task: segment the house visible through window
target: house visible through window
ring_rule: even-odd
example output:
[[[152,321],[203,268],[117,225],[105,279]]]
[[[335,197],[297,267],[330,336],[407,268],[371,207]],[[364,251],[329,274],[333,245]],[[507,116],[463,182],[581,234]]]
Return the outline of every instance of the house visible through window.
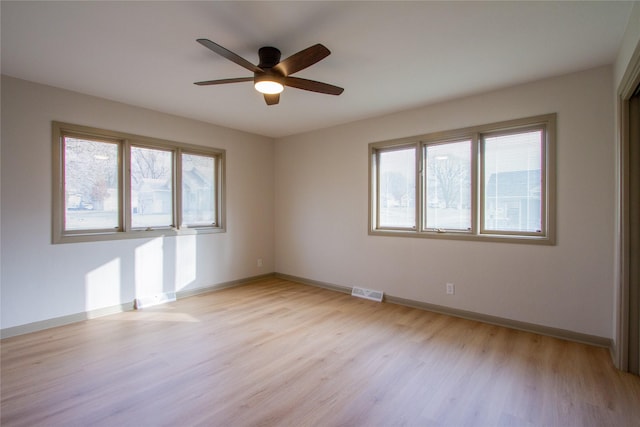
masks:
[[[555,114],[553,114],[397,140],[369,144],[370,166],[370,235],[381,235],[512,241],[554,244],[554,220],[555,168],[554,164]]]
[[[541,233],[543,226],[542,206],[543,183],[541,171],[543,170],[542,156],[544,139],[542,130],[538,129],[533,131],[510,133],[505,135],[484,137],[482,142],[484,153],[483,157],[484,213],[483,229],[504,232]]]
[[[188,226],[204,226],[213,225],[217,222],[215,205],[216,197],[216,188],[215,184],[216,168],[216,162],[214,157],[194,154],[182,154],[182,224]]]
[[[174,226],[173,209],[173,174],[174,152],[167,150],[132,146],[130,150],[130,174],[131,184],[130,199],[132,228],[169,227]]]
[[[225,231],[221,220],[224,216],[223,196],[224,192],[224,150],[213,149],[61,123],[53,122],[54,176],[53,215],[55,243],[139,237],[167,234]]]

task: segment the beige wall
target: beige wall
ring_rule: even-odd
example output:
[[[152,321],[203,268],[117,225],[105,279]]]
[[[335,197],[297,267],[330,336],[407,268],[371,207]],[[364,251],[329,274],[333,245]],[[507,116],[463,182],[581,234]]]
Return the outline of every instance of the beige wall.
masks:
[[[273,199],[273,143],[271,139],[93,97],[2,76],[2,192],[1,196],[2,262],[1,269],[2,329],[129,302],[150,289],[159,289],[167,292],[195,289],[272,272],[274,268]],[[61,121],[193,144],[227,149],[227,233],[220,234],[51,245],[51,120]],[[264,266],[257,268],[256,258],[263,258]]]
[[[7,77],[2,79],[2,329],[132,301],[141,283],[157,280],[165,291],[194,289],[274,271],[343,286],[361,286],[383,290],[390,295],[598,336],[612,338],[613,324],[614,171],[612,67],[604,67],[439,104],[273,141],[266,138]],[[367,231],[367,143],[553,112],[558,112],[557,175],[557,246],[546,246],[368,236]],[[203,236],[51,245],[51,119],[194,144],[214,146],[227,149],[228,233]],[[456,284],[456,295],[445,296],[445,282]],[[256,268],[256,258],[264,258],[264,268]]]
[[[275,147],[275,200],[276,272],[344,286],[359,286],[382,290],[394,296],[603,337],[612,338],[614,206],[615,177],[614,173],[613,106],[611,93],[612,67],[604,67],[558,77],[409,111],[277,140]],[[558,113],[557,156],[557,246],[547,246],[371,236],[367,235],[367,145],[371,142],[506,120],[554,112]],[[445,282],[456,284],[456,294],[450,297],[445,294]]]

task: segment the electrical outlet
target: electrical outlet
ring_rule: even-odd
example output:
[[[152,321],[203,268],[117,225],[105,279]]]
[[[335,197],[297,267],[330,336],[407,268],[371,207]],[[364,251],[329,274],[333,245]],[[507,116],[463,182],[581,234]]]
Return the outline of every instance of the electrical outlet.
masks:
[[[455,287],[453,283],[446,283],[446,294],[451,295],[453,295],[455,292]]]
[[[257,267],[261,267],[263,266],[263,262],[262,258],[258,258],[260,259],[257,259]]]

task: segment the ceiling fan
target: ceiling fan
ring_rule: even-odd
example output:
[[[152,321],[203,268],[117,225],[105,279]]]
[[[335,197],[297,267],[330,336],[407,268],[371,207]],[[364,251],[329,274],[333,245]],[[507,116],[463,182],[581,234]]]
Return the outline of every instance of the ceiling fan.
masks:
[[[267,105],[274,105],[279,103],[280,93],[284,90],[284,86],[325,94],[339,95],[345,90],[340,87],[317,81],[289,76],[318,62],[328,56],[331,52],[321,44],[314,45],[280,61],[281,53],[277,48],[269,46],[260,48],[258,52],[260,61],[257,66],[225,48],[207,39],[196,39],[199,43],[216,53],[254,73],[253,77],[243,77],[195,82],[196,85],[203,86],[253,81],[256,90],[262,93]]]

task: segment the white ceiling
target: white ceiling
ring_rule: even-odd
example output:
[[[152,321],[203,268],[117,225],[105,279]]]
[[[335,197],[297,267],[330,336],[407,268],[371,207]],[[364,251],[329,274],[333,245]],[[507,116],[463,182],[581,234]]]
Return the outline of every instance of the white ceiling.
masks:
[[[3,74],[271,137],[280,137],[412,108],[498,88],[612,63],[622,40],[632,3],[614,1],[592,2],[359,2],[19,2],[1,1],[1,68]],[[195,42],[196,38],[208,38],[256,64],[258,48],[268,44],[279,48],[284,58],[318,42],[331,49],[332,55],[295,75],[344,87],[344,94],[335,97],[286,87],[278,106],[267,106],[249,82],[199,88],[194,81],[251,76],[247,70],[217,55]]]

